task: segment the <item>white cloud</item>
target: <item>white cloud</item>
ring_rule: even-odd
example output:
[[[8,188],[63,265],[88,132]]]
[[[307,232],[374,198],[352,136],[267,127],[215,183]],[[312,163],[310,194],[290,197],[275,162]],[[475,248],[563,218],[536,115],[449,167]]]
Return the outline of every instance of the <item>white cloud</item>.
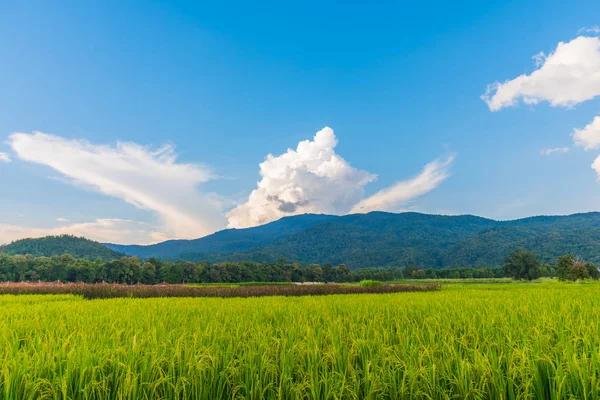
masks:
[[[553,53],[544,58],[542,53],[534,56],[539,68],[529,75],[522,75],[514,79],[501,83],[497,82],[488,86],[485,94],[480,97],[488,104],[490,111],[497,111],[503,108],[516,105],[520,99],[526,104],[537,104],[543,101],[547,101],[553,106],[570,107],[600,95],[600,38],[581,36],[567,43],[560,42]]]
[[[453,159],[437,160],[428,164],[419,176],[396,184],[364,200],[364,186],[376,179],[376,175],[354,168],[334,151],[338,141],[332,129],[327,127],[316,133],[313,139],[300,142],[295,150],[291,149],[279,156],[268,155],[260,165],[261,180],[245,202],[223,215],[225,201],[214,194],[201,193],[196,186],[212,178],[210,171],[201,165],[177,163],[173,147],[167,146],[155,151],[133,143],[118,143],[114,146],[97,145],[81,140],[73,140],[38,132],[32,134],[16,133],[9,137],[9,143],[19,159],[48,166],[62,174],[62,180],[121,199],[137,207],[155,212],[162,222],[159,227],[139,222],[117,219],[101,219],[86,223],[71,223],[67,218],[55,218],[60,226],[51,228],[34,228],[0,224],[0,243],[26,237],[65,234],[83,236],[103,242],[148,244],[173,238],[197,238],[223,228],[227,217],[230,227],[249,227],[270,222],[285,216],[306,213],[323,213],[341,215],[351,212],[364,212],[374,210],[392,210],[433,189],[449,176],[448,167]]]
[[[451,156],[443,160],[436,160],[427,164],[421,173],[414,178],[399,182],[378,192],[371,196],[361,201],[352,208],[351,213],[365,213],[373,211],[388,211],[392,212],[397,211],[399,206],[434,189],[450,175],[448,169],[455,156]]]
[[[596,171],[598,178],[599,181],[600,179],[600,156],[598,156],[593,163],[591,167]]]
[[[326,127],[315,134],[313,141],[306,140],[299,143],[296,150],[291,149],[279,156],[268,155],[260,167],[261,180],[258,184],[258,188],[252,191],[247,202],[231,210],[227,215],[230,227],[242,228],[267,223],[288,215],[309,213],[346,214],[363,195],[364,191],[363,186],[376,179],[375,175],[354,168],[340,156],[336,154],[334,149],[338,142],[332,128]]]
[[[8,163],[12,162],[12,161],[10,157],[7,153],[1,152],[0,153],[0,163]]]
[[[168,239],[169,237],[150,224],[120,219],[98,219],[93,222],[77,223],[50,228],[35,228],[11,225],[0,224],[0,244],[5,244],[23,238],[33,238],[54,235],[68,234],[78,236],[82,236],[96,241],[105,243],[138,244],[150,244],[160,242]]]
[[[594,149],[600,146],[600,117],[596,116],[593,121],[582,129],[575,129],[571,134],[576,145],[582,147],[586,150]]]
[[[163,225],[162,229],[169,237],[188,238],[195,238],[211,233],[225,225],[220,202],[216,195],[200,193],[197,189],[198,185],[212,178],[212,174],[206,168],[196,164],[187,164],[177,163],[173,146],[166,146],[155,151],[134,143],[118,143],[114,146],[95,145],[83,140],[72,140],[35,131],[34,134],[16,133],[9,136],[9,144],[20,159],[45,165],[61,173],[74,184],[84,186],[113,197],[119,198],[137,207],[157,213]],[[128,240],[124,234],[123,239]]]
[[[549,156],[556,153],[565,153],[569,152],[569,148],[567,147],[562,147],[558,148],[554,148],[542,149],[540,152],[540,154],[545,156]]]
[[[354,168],[334,151],[338,141],[332,129],[327,127],[316,133],[312,141],[307,140],[300,142],[295,150],[291,149],[279,156],[268,155],[264,162],[260,164],[260,174],[262,178],[258,183],[257,189],[253,190],[247,201],[230,211],[227,215],[230,227],[240,228],[253,226],[270,222],[285,216],[307,213],[321,213],[341,215],[354,211],[364,195],[364,186],[376,179],[376,175]],[[436,187],[448,175],[444,172],[452,158],[442,162],[435,162],[428,165],[423,173],[411,185],[406,182],[401,182],[388,189],[391,193],[386,195],[379,193],[364,201],[369,201],[366,206],[381,210],[395,207]]]
[[[586,33],[593,33],[597,34],[600,33],[600,26],[598,25],[594,25],[596,26],[588,27],[584,27],[580,29],[579,29],[577,33],[580,34],[585,32]]]

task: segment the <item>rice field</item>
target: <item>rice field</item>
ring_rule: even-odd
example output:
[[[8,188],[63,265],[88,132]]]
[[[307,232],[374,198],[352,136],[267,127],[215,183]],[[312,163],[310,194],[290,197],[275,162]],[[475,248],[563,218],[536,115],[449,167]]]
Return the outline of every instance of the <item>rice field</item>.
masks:
[[[123,298],[88,300],[76,295],[0,295],[0,394],[7,399],[188,399],[244,398],[249,399],[397,399],[409,398],[438,399],[597,399],[600,394],[600,285],[551,283],[535,284],[465,284],[445,285],[442,291],[293,297],[229,298]]]

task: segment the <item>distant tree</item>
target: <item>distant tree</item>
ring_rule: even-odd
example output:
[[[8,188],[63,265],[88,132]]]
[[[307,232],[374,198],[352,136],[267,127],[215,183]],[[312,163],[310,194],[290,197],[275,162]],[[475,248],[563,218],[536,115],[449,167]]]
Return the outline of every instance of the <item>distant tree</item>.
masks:
[[[576,281],[576,280],[580,280],[589,279],[590,277],[587,266],[587,263],[583,262],[575,262],[571,270],[571,280]]]
[[[520,248],[518,251],[513,251],[505,260],[504,269],[507,275],[517,280],[532,280],[537,279],[540,275],[540,263],[537,256],[533,253]]]
[[[598,269],[595,264],[591,263],[587,262],[589,263],[586,263],[586,267],[590,276],[591,279],[598,280],[600,276],[600,271],[599,273]]]
[[[304,272],[306,281],[311,282],[318,282],[322,280],[323,278],[323,271],[321,267],[317,264],[311,264],[306,267]]]
[[[152,284],[156,283],[156,270],[155,265],[149,262],[145,262],[141,267],[141,283],[148,284]]]
[[[559,261],[557,265],[557,276],[558,280],[563,281],[571,280],[572,269],[574,265],[574,259],[572,255],[568,255],[564,256],[558,256]]]
[[[323,274],[323,278],[325,282],[332,282],[335,278],[333,272],[333,268],[332,264],[329,263],[325,263],[322,268]]]
[[[419,269],[415,271],[412,271],[411,274],[411,278],[416,279],[423,279],[427,278],[425,271],[423,269]]]
[[[419,271],[417,270],[422,269],[417,266],[418,265],[412,264],[404,268],[403,273],[404,276],[407,277],[412,278],[414,272]]]

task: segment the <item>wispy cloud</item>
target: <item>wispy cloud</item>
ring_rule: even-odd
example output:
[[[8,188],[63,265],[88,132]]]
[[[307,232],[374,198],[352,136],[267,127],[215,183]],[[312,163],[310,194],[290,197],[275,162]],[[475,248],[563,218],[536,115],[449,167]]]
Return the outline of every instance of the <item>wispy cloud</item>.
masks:
[[[201,165],[178,163],[173,146],[166,146],[156,150],[133,143],[120,142],[113,146],[97,145],[81,140],[70,140],[54,135],[37,132],[32,134],[20,133],[12,134],[9,138],[9,143],[17,156],[23,160],[44,165],[54,169],[69,179],[72,184],[82,186],[123,200],[139,208],[155,212],[162,222],[162,231],[171,237],[188,238],[195,238],[211,233],[225,225],[220,202],[217,196],[213,194],[202,193],[197,189],[198,185],[211,179],[212,175],[209,169]]]
[[[364,186],[376,179],[376,175],[353,168],[350,164],[334,151],[338,141],[332,129],[327,127],[316,133],[314,139],[300,142],[295,150],[291,149],[279,156],[268,155],[264,162],[260,164],[260,174],[262,178],[245,203],[235,208],[227,214],[230,227],[247,227],[267,223],[287,215],[293,215],[305,213],[323,213],[340,215],[352,212],[366,212],[376,210],[395,210],[403,204],[437,187],[449,174],[447,170],[453,159],[438,160],[428,164],[420,175],[410,180],[400,182],[364,200]]]
[[[596,26],[588,27],[583,27],[579,29],[577,33],[579,34],[584,33],[588,33],[599,34],[600,32],[600,26],[598,25],[594,25]]]
[[[6,153],[2,152],[0,152],[0,163],[8,163],[12,162],[12,160],[10,156]]]
[[[48,228],[39,228],[18,226],[14,225],[0,224],[0,244],[5,244],[23,238],[33,238],[54,235],[68,234],[78,236],[82,236],[96,241],[105,243],[138,244],[151,244],[166,240],[169,238],[156,227],[146,223],[120,219],[98,219],[92,222],[76,223]]]
[[[377,175],[354,168],[334,151],[338,141],[332,129],[327,127],[316,133],[313,139],[300,142],[296,148],[278,156],[268,155],[260,167],[261,180],[245,202],[225,214],[223,210],[228,202],[216,194],[200,192],[197,187],[215,176],[203,165],[179,163],[171,145],[156,150],[133,143],[118,143],[114,146],[99,145],[38,132],[32,134],[16,133],[9,137],[9,143],[19,159],[44,165],[60,173],[64,181],[120,199],[139,208],[155,212],[162,222],[157,226],[126,220],[105,218],[86,223],[71,223],[67,218],[55,218],[61,226],[49,228],[35,228],[0,224],[0,242],[26,237],[66,233],[85,236],[99,241],[121,243],[152,243],[172,238],[197,238],[223,228],[227,217],[230,227],[249,227],[270,222],[285,216],[306,213],[323,213],[341,215],[351,212],[365,212],[374,210],[397,211],[410,201],[434,189],[449,176],[449,168],[454,156],[428,163],[419,175],[411,179],[399,182],[365,199],[363,187],[376,179]]]
[[[391,186],[382,190],[367,198],[361,201],[352,208],[351,213],[365,213],[373,211],[398,211],[398,207],[404,205],[408,202],[434,189],[446,179],[450,176],[449,167],[454,159],[453,155],[443,159],[433,161],[427,164],[421,173],[415,177],[410,179],[398,182]]]
[[[546,57],[543,52],[533,57],[538,69],[529,75],[521,75],[514,79],[508,80],[503,83],[498,82],[488,85],[486,92],[481,97],[487,104],[491,111],[497,111],[503,108],[513,106],[521,100],[526,104],[537,104],[543,101],[547,101],[553,106],[570,107],[600,95],[600,38],[580,36],[569,42],[560,42],[552,53]]]
[[[561,153],[565,153],[569,152],[569,148],[567,147],[560,147],[558,148],[552,148],[542,149],[540,152],[541,155],[545,156],[549,156],[553,154]]]

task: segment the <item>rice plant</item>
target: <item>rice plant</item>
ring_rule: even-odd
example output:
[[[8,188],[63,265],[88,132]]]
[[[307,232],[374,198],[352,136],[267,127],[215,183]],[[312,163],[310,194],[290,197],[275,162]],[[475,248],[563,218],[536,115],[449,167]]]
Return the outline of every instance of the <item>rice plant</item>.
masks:
[[[292,297],[232,298],[122,298],[87,300],[75,295],[0,295],[0,391],[5,399],[209,399],[232,398],[261,399],[524,399],[598,399],[600,390],[600,287],[596,284],[542,284],[454,285],[441,291]]]

